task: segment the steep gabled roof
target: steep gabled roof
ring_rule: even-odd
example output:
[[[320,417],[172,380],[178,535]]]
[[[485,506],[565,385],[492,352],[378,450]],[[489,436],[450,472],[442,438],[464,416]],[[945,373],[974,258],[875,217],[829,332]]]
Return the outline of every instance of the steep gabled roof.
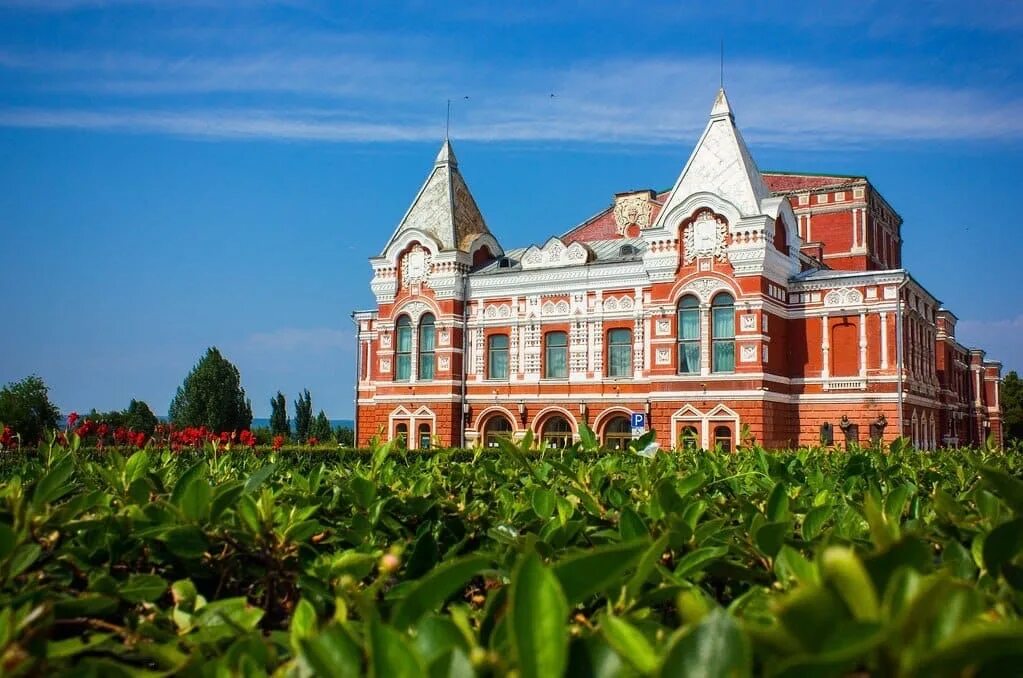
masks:
[[[707,126],[672,190],[660,215],[668,215],[674,206],[694,194],[704,192],[716,195],[733,204],[743,217],[761,214],[761,200],[770,196],[770,192],[750,154],[741,134],[735,125],[734,117],[724,90],[720,89],[716,97]]]
[[[458,250],[466,252],[478,235],[491,233],[464,179],[458,169],[457,160],[449,140],[445,139],[427,178],[387,244],[384,251],[405,231],[416,230],[429,234],[439,242],[442,250]]]

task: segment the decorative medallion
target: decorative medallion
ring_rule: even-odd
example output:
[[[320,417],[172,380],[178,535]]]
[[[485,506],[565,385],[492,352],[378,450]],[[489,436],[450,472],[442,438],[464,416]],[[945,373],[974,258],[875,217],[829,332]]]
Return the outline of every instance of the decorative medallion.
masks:
[[[431,268],[432,255],[418,244],[417,244],[402,258],[402,283],[403,287],[408,288],[417,287],[428,282]]]
[[[755,362],[757,359],[757,347],[751,344],[741,346],[740,358],[741,362]]]
[[[727,226],[724,220],[716,217],[711,212],[703,211],[685,228],[684,237],[684,263],[688,264],[698,257],[716,257],[722,261],[726,261],[726,246]]]
[[[655,363],[659,365],[663,365],[670,364],[671,360],[671,353],[670,349],[662,349],[660,348],[656,350],[655,359]]]
[[[825,295],[823,303],[827,307],[840,307],[860,305],[863,301],[863,296],[858,290],[845,288],[830,291]]]
[[[655,331],[658,336],[665,336],[671,334],[671,323],[669,319],[665,318],[661,318],[656,321]]]
[[[391,369],[391,359],[381,359],[380,364],[380,373],[390,373]]]
[[[741,331],[756,331],[756,316],[752,314],[745,314],[740,317],[741,327]]]
[[[617,197],[613,211],[616,224],[616,230],[619,235],[626,235],[627,228],[634,224],[641,229],[649,228],[651,222],[652,206],[648,192],[643,193]]]

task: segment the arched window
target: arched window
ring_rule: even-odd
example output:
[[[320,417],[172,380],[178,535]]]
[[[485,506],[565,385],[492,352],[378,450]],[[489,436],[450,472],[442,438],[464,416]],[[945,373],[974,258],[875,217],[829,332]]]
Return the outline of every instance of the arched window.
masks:
[[[395,438],[398,442],[400,447],[404,447],[407,445],[408,435],[408,425],[405,423],[398,423],[395,427]]]
[[[680,445],[683,450],[692,451],[699,449],[699,439],[697,429],[692,426],[685,426],[681,432],[680,441]]]
[[[678,310],[678,373],[683,374],[692,374],[700,372],[700,321],[699,302],[695,297],[687,295],[679,301]]]
[[[493,334],[488,337],[487,358],[487,379],[506,380],[509,378],[509,368],[508,335],[504,334]]]
[[[714,441],[715,447],[720,447],[721,450],[725,452],[730,452],[732,448],[732,436],[731,429],[727,426],[717,426],[714,430]]]
[[[510,437],[513,431],[512,424],[508,419],[500,415],[496,415],[488,419],[484,427],[484,443],[487,448],[495,448],[499,447],[497,440],[498,437]]]
[[[608,333],[608,377],[629,377],[633,375],[632,358],[632,332],[628,329],[611,329]]]
[[[394,377],[395,381],[406,381],[410,379],[411,373],[411,357],[412,331],[411,320],[407,315],[403,315],[398,320],[396,324],[396,353]]]
[[[561,416],[556,415],[549,418],[544,424],[541,435],[542,440],[546,442],[549,447],[564,448],[569,447],[572,443],[572,430],[567,420]]]
[[[604,432],[604,447],[611,450],[625,450],[632,439],[631,430],[631,423],[629,418],[625,416],[616,416],[609,421],[605,427]]]
[[[560,331],[552,331],[545,334],[545,345],[544,378],[551,379],[562,379],[567,378],[567,333]]]
[[[435,320],[433,314],[425,314],[420,321],[418,331],[418,380],[430,380],[434,379]]]
[[[726,293],[718,293],[712,301],[712,333],[713,345],[712,372],[732,372],[735,368],[735,313],[733,297]]]
[[[418,426],[418,449],[423,450],[428,450],[431,446],[431,434],[430,425],[426,423],[423,423]]]

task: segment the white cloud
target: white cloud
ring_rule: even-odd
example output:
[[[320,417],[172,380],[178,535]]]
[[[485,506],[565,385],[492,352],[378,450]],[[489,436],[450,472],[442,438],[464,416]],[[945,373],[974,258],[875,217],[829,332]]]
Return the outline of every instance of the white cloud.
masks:
[[[40,53],[0,52],[0,69],[32,77],[37,102],[56,95],[89,95],[88,107],[37,105],[0,108],[0,125],[11,127],[94,129],[231,139],[256,138],[350,142],[385,142],[436,139],[442,131],[444,99],[454,98],[453,127],[459,139],[487,141],[548,141],[659,144],[690,143],[705,121],[716,86],[716,61],[681,57],[581,60],[555,68],[480,62],[469,67],[440,57],[422,45],[387,50],[341,35],[338,50],[274,48],[232,56],[171,58],[139,53]],[[807,148],[938,140],[1023,140],[1023,99],[964,86],[915,84],[890,80],[867,80],[860,72],[762,60],[744,60],[729,64],[729,88],[739,125],[754,145]]]

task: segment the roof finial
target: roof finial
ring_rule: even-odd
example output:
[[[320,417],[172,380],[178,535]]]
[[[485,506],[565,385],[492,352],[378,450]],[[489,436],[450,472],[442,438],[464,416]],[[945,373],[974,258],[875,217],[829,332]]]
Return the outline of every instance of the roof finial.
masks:
[[[720,61],[719,84],[719,88],[723,90],[724,68],[724,42],[722,37],[720,40]]]

